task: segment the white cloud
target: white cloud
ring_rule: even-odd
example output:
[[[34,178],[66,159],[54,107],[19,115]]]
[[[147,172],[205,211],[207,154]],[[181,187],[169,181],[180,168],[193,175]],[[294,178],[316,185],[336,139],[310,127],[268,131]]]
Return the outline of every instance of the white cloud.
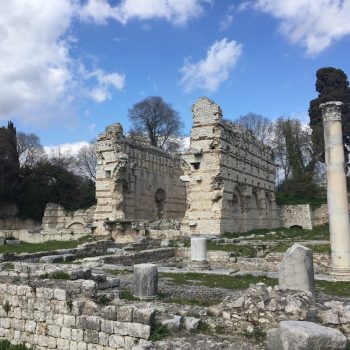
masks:
[[[180,70],[182,77],[180,82],[184,87],[185,91],[189,92],[196,88],[204,89],[210,92],[216,91],[220,84],[228,79],[231,71],[235,65],[242,52],[242,45],[237,43],[236,41],[229,41],[225,38],[220,41],[215,41],[208,51],[206,58],[201,60],[197,63],[192,63],[187,59],[184,65]]]
[[[225,31],[230,28],[232,24],[234,19],[234,15],[233,13],[235,9],[235,5],[229,5],[226,11],[226,13],[224,17],[219,23],[219,30],[222,31],[220,32]]]
[[[52,1],[42,0],[13,0],[9,1],[0,1],[0,55],[1,59],[0,72],[0,119],[15,117],[25,121],[39,124],[48,123],[52,120],[71,114],[71,107],[77,97],[81,97],[81,90],[86,89],[85,85],[87,82],[79,70],[77,59],[73,58],[70,49],[76,39],[70,35],[71,24],[78,13],[81,5],[80,0],[56,0]],[[103,101],[111,97],[111,88],[121,90],[125,83],[125,78],[122,74],[114,73],[106,73],[98,68],[89,73],[92,80],[88,84],[93,92],[89,95],[96,101]]]
[[[202,3],[211,3],[213,0],[126,0],[122,0],[121,3],[115,6],[111,6],[107,0],[89,0],[82,9],[80,14],[83,19],[101,24],[105,24],[110,18],[124,24],[133,19],[145,20],[156,19],[161,19],[166,20],[176,25],[184,25],[191,19],[200,16],[203,12]]]
[[[67,143],[57,145],[45,146],[44,145],[44,150],[47,154],[49,157],[56,156],[59,154],[67,155],[76,156],[81,148],[89,145],[89,142],[83,141],[79,141],[81,142]]]
[[[291,43],[301,45],[306,49],[306,53],[310,55],[318,54],[327,48],[336,41],[350,34],[350,0],[319,0],[315,1],[305,0],[257,0],[250,5],[257,10],[267,13],[278,19],[281,22],[279,28],[282,33]]]
[[[67,42],[62,39],[62,34],[68,30],[74,10],[74,4],[68,0],[56,0],[52,2],[44,0],[12,0],[0,2],[0,55],[1,59],[0,74],[0,85],[1,89],[0,100],[0,117],[17,113],[25,109],[39,106],[46,108],[56,101],[64,96],[72,79],[72,75],[69,68],[70,60]]]
[[[111,94],[110,89],[113,88],[117,90],[122,90],[125,84],[125,75],[114,72],[109,74],[105,72],[101,69],[97,69],[88,73],[83,66],[81,71],[85,79],[89,80],[94,78],[97,82],[97,86],[90,90],[89,95],[95,102],[103,102],[106,100],[111,98]]]

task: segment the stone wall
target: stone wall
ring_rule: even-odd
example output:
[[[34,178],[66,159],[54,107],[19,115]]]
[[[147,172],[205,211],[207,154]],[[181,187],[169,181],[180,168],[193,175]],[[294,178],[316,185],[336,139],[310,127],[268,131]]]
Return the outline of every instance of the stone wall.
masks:
[[[70,349],[95,350],[130,349],[142,339],[149,339],[154,311],[147,309],[138,309],[131,306],[111,306],[101,307],[90,300],[93,296],[94,290],[86,290],[88,284],[84,281],[72,282],[71,290],[67,285],[59,285],[53,286],[33,287],[28,285],[5,283],[0,283],[0,296],[1,304],[8,307],[0,307],[0,338],[4,338],[14,343],[25,343],[39,350],[59,349],[66,350]]]
[[[95,228],[94,233],[103,234],[125,229],[123,226],[131,222],[150,221],[158,219],[172,219],[184,217],[186,201],[186,186],[180,179],[182,173],[180,156],[169,153],[147,144],[135,141],[123,135],[121,124],[117,123],[107,127],[104,133],[100,134],[97,141],[97,155],[98,161],[96,177],[96,190],[97,206],[94,217]]]
[[[222,112],[219,106],[203,96],[193,106],[193,126],[191,132],[190,152],[184,153],[183,157],[189,165],[185,179],[188,183],[188,192],[186,216],[184,221],[188,226],[188,234],[219,234],[225,232],[242,232],[257,228],[271,228],[279,226],[274,196],[275,184],[275,168],[272,150],[261,144],[249,133],[237,125],[222,121]]]
[[[311,230],[314,224],[313,217],[313,213],[310,204],[300,204],[298,205],[284,205],[278,207],[279,216],[281,221],[281,226],[286,227],[301,226],[302,228]]]
[[[94,215],[95,205],[87,209],[82,209],[75,211],[68,211],[58,204],[48,203],[45,209],[41,225],[29,219],[27,220],[22,220],[15,217],[10,217],[6,219],[0,219],[0,237],[7,237],[11,236],[24,242],[33,243],[40,243],[48,241],[62,241],[75,240],[92,233],[93,213]]]

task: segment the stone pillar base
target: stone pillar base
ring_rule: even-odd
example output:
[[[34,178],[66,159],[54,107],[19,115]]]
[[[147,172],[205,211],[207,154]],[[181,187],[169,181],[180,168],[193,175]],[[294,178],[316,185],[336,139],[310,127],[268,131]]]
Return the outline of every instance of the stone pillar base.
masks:
[[[332,268],[330,274],[333,278],[334,276],[336,280],[343,281],[350,281],[350,267],[348,268]]]
[[[193,270],[210,270],[210,268],[209,264],[207,260],[202,260],[204,261],[191,261],[190,264],[190,269]]]

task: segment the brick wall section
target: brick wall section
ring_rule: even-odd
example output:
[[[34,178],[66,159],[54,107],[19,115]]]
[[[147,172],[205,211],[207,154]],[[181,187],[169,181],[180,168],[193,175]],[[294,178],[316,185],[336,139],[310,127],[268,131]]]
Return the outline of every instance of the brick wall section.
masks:
[[[140,309],[130,306],[111,306],[101,307],[95,304],[91,300],[72,298],[67,290],[56,288],[33,288],[27,285],[21,285],[1,283],[0,288],[0,299],[3,305],[9,305],[9,311],[4,307],[0,307],[0,338],[4,338],[12,342],[23,342],[40,350],[60,349],[65,350],[96,350],[129,349],[143,339],[149,339],[151,328],[154,317],[154,311],[150,309]]]

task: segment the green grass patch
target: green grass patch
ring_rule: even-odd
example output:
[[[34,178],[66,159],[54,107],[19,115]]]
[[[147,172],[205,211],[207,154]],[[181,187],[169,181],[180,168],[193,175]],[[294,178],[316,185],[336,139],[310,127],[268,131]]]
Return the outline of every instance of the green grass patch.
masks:
[[[30,350],[33,348],[27,348],[24,344],[16,345],[12,345],[9,341],[5,340],[0,340],[0,350]]]
[[[253,239],[260,240],[274,240],[289,239],[297,241],[300,240],[330,240],[329,232],[329,228],[328,224],[326,225],[315,226],[313,230],[300,229],[294,228],[286,228],[284,227],[272,229],[261,229],[253,230],[243,233],[225,233],[220,237],[227,238],[237,238],[241,236],[245,237],[249,236],[253,234],[257,236],[261,235],[264,237],[256,237]],[[267,234],[271,232],[275,232],[275,234]]]
[[[167,303],[183,305],[200,306],[206,307],[214,305],[219,303],[221,301],[219,300],[206,300],[194,299],[176,298],[172,297],[167,294],[161,293],[160,292],[155,300],[159,300],[159,301]],[[131,292],[128,290],[121,290],[120,293],[120,299],[122,299],[132,301],[138,301],[139,299],[133,296]]]
[[[42,251],[53,251],[61,249],[69,249],[76,248],[80,244],[87,242],[91,236],[86,236],[77,240],[67,241],[50,241],[42,243],[28,243],[22,242],[16,246],[11,246],[7,245],[3,246],[0,246],[0,253],[14,253],[18,254],[23,253],[34,253]]]
[[[68,280],[70,279],[70,275],[67,273],[63,271],[55,271],[51,273],[44,273],[39,276],[42,279],[49,279],[64,280]]]
[[[252,257],[256,256],[256,252],[253,248],[246,246],[234,244],[223,244],[212,242],[208,242],[207,247],[208,250],[214,250],[230,252],[234,253],[237,256],[248,257]]]
[[[164,325],[158,322],[159,323],[155,323],[151,328],[151,330],[149,340],[154,341],[158,341],[164,338],[170,334],[170,333],[166,325]]]
[[[343,297],[349,297],[350,295],[350,282],[340,281],[336,282],[326,281],[316,281],[316,291],[319,292],[330,295],[333,295]]]
[[[209,287],[214,288],[237,289],[244,289],[248,288],[250,284],[255,284],[259,282],[263,282],[267,285],[273,286],[278,283],[277,279],[270,278],[262,276],[261,277],[257,277],[249,275],[243,276],[232,276],[211,274],[193,273],[161,273],[160,277],[166,277],[173,280],[171,281],[176,284],[194,285],[200,285]]]
[[[276,199],[276,204],[279,205],[289,205],[306,204],[310,204],[312,208],[317,208],[321,206],[323,204],[327,204],[327,198],[326,196],[320,197],[322,196],[315,196],[299,195],[288,192],[281,192],[277,191],[276,193],[275,191]]]

